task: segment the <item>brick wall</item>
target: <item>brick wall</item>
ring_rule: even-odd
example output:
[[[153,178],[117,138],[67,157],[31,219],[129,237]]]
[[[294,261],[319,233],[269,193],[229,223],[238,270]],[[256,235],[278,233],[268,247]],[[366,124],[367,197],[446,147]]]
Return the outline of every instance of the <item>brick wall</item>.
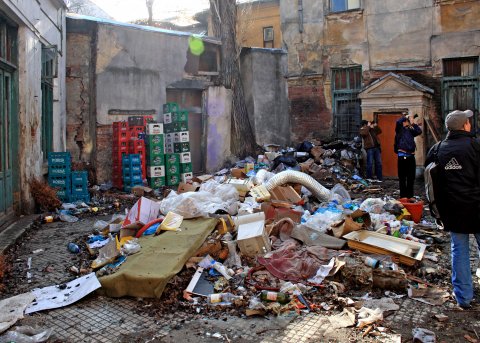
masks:
[[[330,137],[332,132],[332,116],[331,111],[327,104],[323,82],[322,78],[318,77],[316,78],[301,78],[288,81],[288,94],[291,106],[290,112],[291,116],[292,143],[296,143],[313,138],[322,139]]]
[[[111,180],[112,162],[112,129],[111,125],[103,125],[97,124],[96,133],[96,156],[95,160],[96,170],[96,180],[98,184],[109,181]]]

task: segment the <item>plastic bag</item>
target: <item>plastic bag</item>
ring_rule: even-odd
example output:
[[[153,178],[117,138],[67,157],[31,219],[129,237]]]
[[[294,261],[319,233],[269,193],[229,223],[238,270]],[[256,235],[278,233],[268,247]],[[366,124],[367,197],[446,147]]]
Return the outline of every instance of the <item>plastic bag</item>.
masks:
[[[352,201],[349,193],[341,184],[337,184],[331,189],[330,194],[329,202],[330,201],[335,201],[340,204],[341,204]]]
[[[141,249],[141,247],[139,243],[137,238],[133,238],[123,245],[122,249],[121,250],[123,254],[127,255],[131,255],[136,253],[140,251]]]
[[[235,241],[229,241],[226,242],[229,252],[229,257],[224,261],[224,265],[228,267],[241,267],[241,259],[237,252],[237,245]]]
[[[254,176],[253,181],[256,185],[260,185],[265,183],[272,178],[275,174],[270,172],[265,169],[260,169],[257,173],[255,177]]]
[[[37,328],[37,329],[30,326],[19,326],[14,329],[8,332],[4,335],[0,337],[0,343],[12,342],[19,343],[33,343],[46,342],[49,338],[53,331],[52,327],[49,329]]]
[[[101,230],[105,229],[109,224],[108,222],[101,220],[97,220],[94,224],[94,226],[93,224],[94,229]]]
[[[369,198],[362,202],[361,206],[360,204],[360,209],[367,212],[379,214],[384,212],[383,206],[384,208],[385,203],[382,199],[378,198]]]
[[[318,213],[311,216],[305,221],[304,225],[310,228],[319,232],[324,233],[328,230],[333,222],[343,219],[343,214],[340,212],[335,212],[328,210],[324,212]]]
[[[59,215],[59,219],[64,222],[66,222],[73,223],[78,221],[79,219],[79,218],[69,214],[63,213]]]
[[[357,325],[357,327],[362,328],[367,325],[371,324],[377,321],[383,320],[383,312],[382,310],[378,308],[374,310],[364,307],[362,307],[358,312],[358,317],[359,317]]]

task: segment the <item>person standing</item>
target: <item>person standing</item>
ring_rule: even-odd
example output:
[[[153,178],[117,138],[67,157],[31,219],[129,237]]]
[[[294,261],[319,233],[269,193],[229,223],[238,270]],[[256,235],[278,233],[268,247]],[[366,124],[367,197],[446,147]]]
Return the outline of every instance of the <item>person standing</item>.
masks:
[[[435,151],[438,157],[439,181],[442,186],[439,192],[435,197],[440,218],[446,231],[450,231],[451,241],[451,261],[452,273],[451,277],[454,293],[458,306],[462,308],[470,308],[473,297],[473,288],[470,264],[470,255],[469,242],[470,234],[474,234],[477,244],[477,250],[480,244],[480,142],[471,132],[471,124],[469,118],[473,117],[473,112],[469,110],[463,111],[456,110],[447,115],[445,122],[448,132],[445,140],[432,147],[427,155],[426,166],[434,160]]]
[[[367,162],[366,179],[373,179],[372,170],[375,165],[375,173],[377,180],[382,181],[383,179],[382,173],[381,150],[379,141],[377,135],[381,134],[381,130],[379,126],[375,123],[369,122],[362,119],[360,131],[360,135],[363,140],[363,146],[367,153]]]
[[[416,161],[415,156],[416,146],[414,138],[422,133],[422,129],[414,121],[414,116],[405,113],[402,117],[396,121],[395,134],[395,143],[394,150],[398,157],[398,173],[400,193],[400,198],[412,198],[414,194],[414,185],[416,169]]]

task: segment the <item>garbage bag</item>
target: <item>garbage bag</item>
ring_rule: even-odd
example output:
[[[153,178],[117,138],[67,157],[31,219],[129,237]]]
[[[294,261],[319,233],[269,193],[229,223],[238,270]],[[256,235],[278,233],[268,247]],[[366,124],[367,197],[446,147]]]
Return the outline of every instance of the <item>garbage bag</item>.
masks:
[[[341,204],[346,203],[351,201],[351,198],[349,193],[341,184],[337,184],[331,189],[330,194],[329,202],[330,201],[337,201],[337,203]]]
[[[38,329],[34,328],[30,326],[19,326],[0,337],[0,343],[12,342],[19,343],[33,343],[46,342],[49,338],[53,331],[53,329],[42,329],[44,328]]]
[[[286,155],[282,155],[275,158],[271,167],[270,170],[271,171],[275,170],[280,164],[283,164],[288,167],[294,167],[298,164],[296,158],[293,156]]]
[[[307,141],[303,141],[297,148],[297,151],[301,152],[305,152],[310,153],[311,149],[313,148],[313,144],[311,142]]]
[[[382,199],[378,198],[368,198],[360,204],[360,209],[367,212],[379,214],[384,212],[383,206],[384,208],[385,203]]]

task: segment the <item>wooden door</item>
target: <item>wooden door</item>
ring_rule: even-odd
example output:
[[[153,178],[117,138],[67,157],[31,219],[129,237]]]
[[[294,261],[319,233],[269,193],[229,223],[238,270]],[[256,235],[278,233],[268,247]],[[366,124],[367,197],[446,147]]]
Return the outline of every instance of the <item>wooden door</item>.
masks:
[[[381,148],[382,168],[383,176],[390,177],[398,177],[397,164],[397,156],[394,151],[395,124],[397,120],[401,117],[401,113],[390,113],[386,114],[378,114],[377,119],[379,128],[380,126],[382,133],[378,137],[380,142]]]
[[[203,138],[203,126],[202,103],[202,90],[194,89],[167,89],[167,102],[176,102],[182,110],[187,110],[189,116],[188,120],[190,144],[190,148],[193,172],[195,174],[199,174],[204,172],[204,153],[202,140]]]

